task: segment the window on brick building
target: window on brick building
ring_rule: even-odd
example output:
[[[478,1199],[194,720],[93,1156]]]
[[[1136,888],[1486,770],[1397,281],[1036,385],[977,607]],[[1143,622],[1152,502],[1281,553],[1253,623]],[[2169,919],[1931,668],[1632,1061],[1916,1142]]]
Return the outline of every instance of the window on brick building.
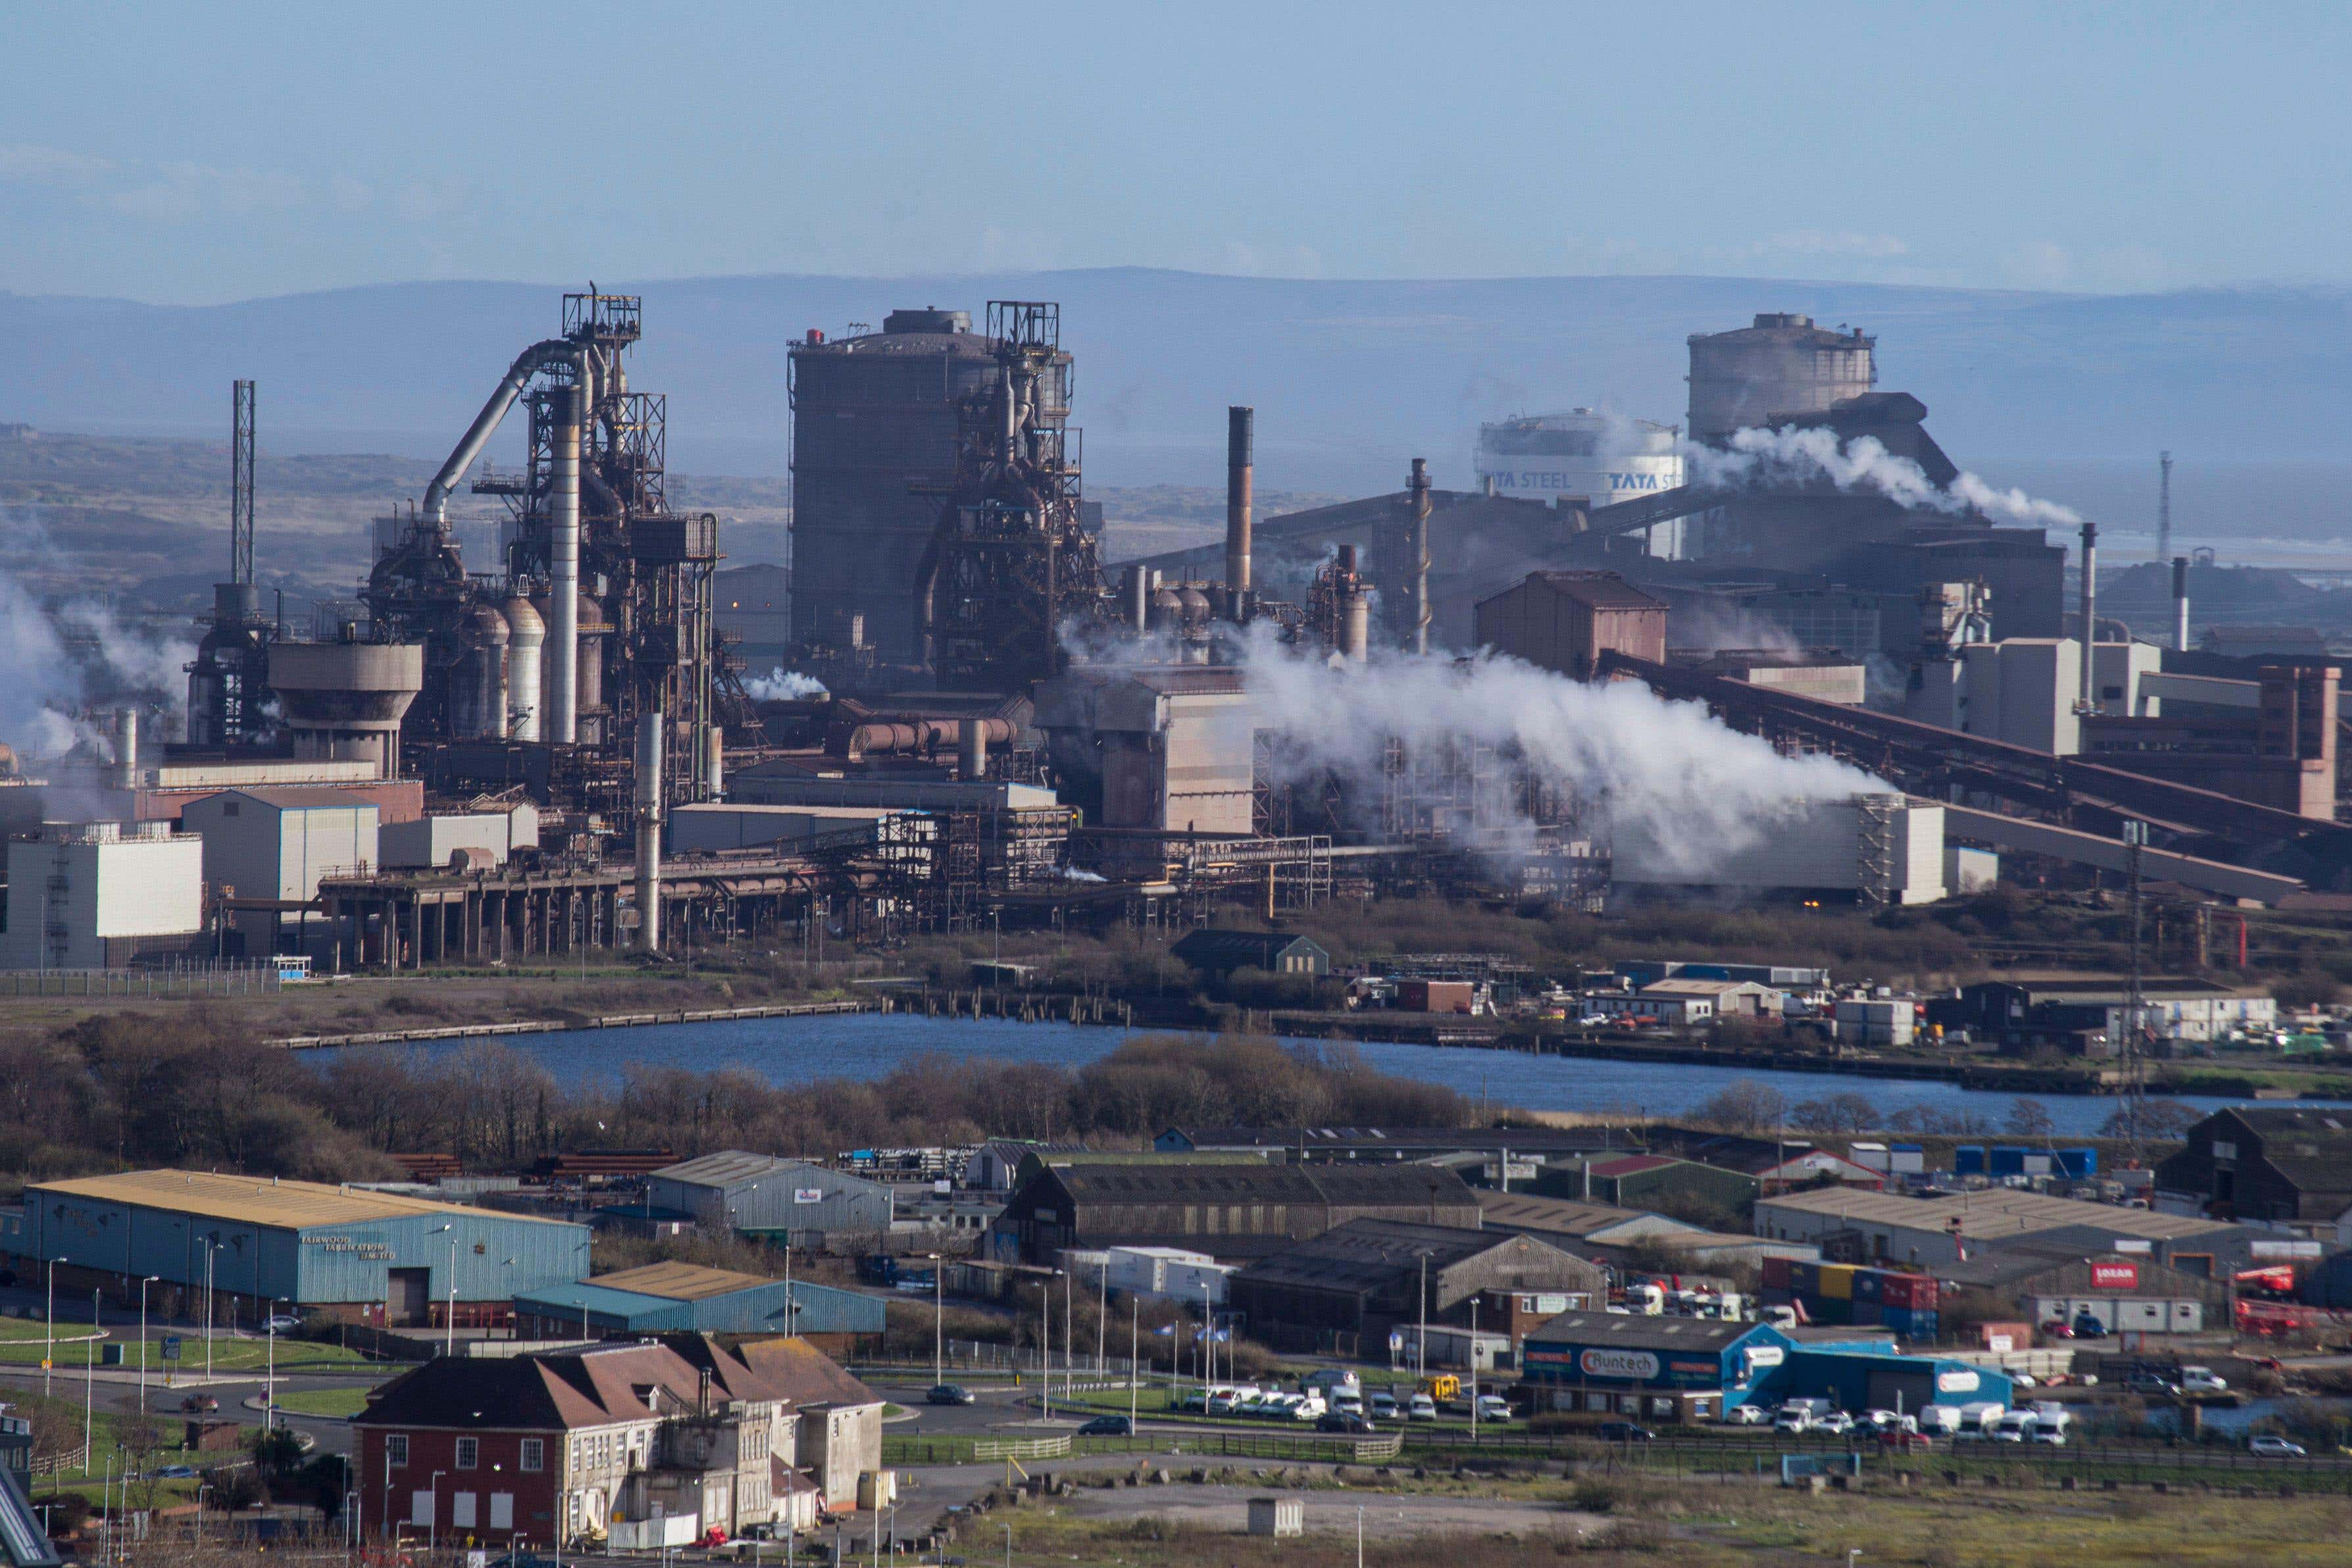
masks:
[[[405,1467],[408,1461],[409,1439],[407,1434],[388,1434],[385,1438],[386,1463],[393,1467]]]
[[[544,1441],[538,1438],[526,1438],[521,1440],[520,1449],[519,1469],[525,1472],[539,1472],[544,1469]]]
[[[477,1468],[478,1461],[478,1439],[467,1437],[457,1438],[455,1466],[460,1469],[471,1469]]]

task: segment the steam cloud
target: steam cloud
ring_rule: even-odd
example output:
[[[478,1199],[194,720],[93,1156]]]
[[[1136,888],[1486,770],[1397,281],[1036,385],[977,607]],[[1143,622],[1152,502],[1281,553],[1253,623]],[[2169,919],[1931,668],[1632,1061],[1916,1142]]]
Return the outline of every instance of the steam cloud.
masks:
[[[2060,504],[2034,497],[2016,488],[2000,489],[1972,473],[1961,473],[1948,488],[1935,486],[1915,461],[1893,454],[1873,436],[1860,436],[1842,446],[1835,433],[1820,427],[1742,428],[1730,436],[1728,450],[1687,442],[1683,448],[1692,483],[1714,487],[1738,488],[1772,482],[1798,482],[1826,477],[1840,489],[1872,488],[1902,505],[1958,515],[1972,512],[2026,526],[2071,527],[2081,523],[2080,514]]]
[[[1757,842],[1814,801],[1885,789],[1867,774],[1823,757],[1784,757],[1763,740],[1725,728],[1696,703],[1667,702],[1634,682],[1582,684],[1503,655],[1483,653],[1450,661],[1378,652],[1365,666],[1351,669],[1294,654],[1262,632],[1254,634],[1244,654],[1259,728],[1276,735],[1300,779],[1322,769],[1367,784],[1380,779],[1389,740],[1424,756],[1461,741],[1517,747],[1528,759],[1551,770],[1585,802],[1604,804],[1614,827],[1654,841],[1685,871]]]
[[[88,704],[132,696],[162,701],[176,713],[185,705],[184,666],[196,654],[194,643],[124,625],[104,601],[75,597],[50,610],[17,571],[0,568],[0,739],[34,757],[59,757],[82,743],[110,756],[108,737],[78,716]],[[18,569],[49,561],[66,570],[37,515],[29,509],[0,508],[0,558]]]
[[[772,668],[770,675],[748,677],[744,683],[745,691],[754,701],[776,701],[803,699],[827,695],[826,688],[815,678],[795,672],[789,672],[779,666]]]

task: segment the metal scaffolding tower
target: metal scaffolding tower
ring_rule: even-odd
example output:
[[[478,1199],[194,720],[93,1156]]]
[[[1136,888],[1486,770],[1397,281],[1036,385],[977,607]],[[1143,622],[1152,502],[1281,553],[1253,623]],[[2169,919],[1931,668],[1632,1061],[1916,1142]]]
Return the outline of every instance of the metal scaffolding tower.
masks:
[[[231,582],[250,585],[254,580],[255,486],[255,381],[238,379],[233,384],[232,491]]]

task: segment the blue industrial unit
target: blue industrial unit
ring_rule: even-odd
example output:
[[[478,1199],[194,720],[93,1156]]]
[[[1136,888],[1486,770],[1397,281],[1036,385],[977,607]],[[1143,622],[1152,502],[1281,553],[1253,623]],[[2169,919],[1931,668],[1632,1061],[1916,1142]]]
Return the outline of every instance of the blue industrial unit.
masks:
[[[2097,1150],[2087,1146],[2053,1149],[2040,1149],[2011,1145],[1958,1145],[1954,1151],[1954,1173],[1958,1176],[1980,1176],[1995,1178],[2021,1176],[2057,1176],[2080,1180],[2097,1176]]]
[[[1555,1408],[1688,1420],[1707,1420],[1742,1404],[1776,1405],[1793,1397],[1828,1396],[1852,1412],[1874,1407],[1916,1409],[1925,1404],[2010,1403],[2013,1385],[2000,1372],[1946,1358],[1900,1354],[1890,1338],[1856,1331],[1850,1338],[1800,1340],[1768,1323],[1601,1312],[1569,1312],[1549,1321],[1527,1338],[1522,1353],[1523,1375]]]
[[[137,1300],[141,1280],[152,1276],[150,1301],[165,1313],[200,1310],[208,1260],[216,1317],[235,1311],[249,1321],[278,1302],[352,1321],[393,1326],[444,1324],[454,1299],[458,1323],[500,1322],[515,1293],[582,1278],[589,1264],[588,1227],[345,1186],[163,1169],[37,1184],[26,1189],[25,1226],[17,1243],[33,1268],[55,1264],[59,1287],[106,1288],[125,1301]]]
[[[672,1332],[824,1335],[880,1334],[885,1329],[886,1302],[877,1297],[794,1281],[788,1290],[783,1281],[676,1262],[665,1262],[517,1295],[513,1305],[519,1333],[538,1338],[598,1337]]]

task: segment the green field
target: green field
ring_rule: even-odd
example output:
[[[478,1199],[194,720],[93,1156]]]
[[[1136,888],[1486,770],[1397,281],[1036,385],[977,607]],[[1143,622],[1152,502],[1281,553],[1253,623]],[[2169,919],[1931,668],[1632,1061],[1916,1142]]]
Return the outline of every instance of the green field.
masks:
[[[279,1373],[356,1370],[378,1365],[358,1352],[334,1343],[280,1337],[275,1343],[275,1364]],[[268,1338],[235,1337],[216,1329],[212,1344],[211,1364],[215,1373],[262,1370],[270,1363],[271,1348]],[[0,1364],[38,1365],[46,1344],[45,1324],[36,1320],[0,1318]],[[85,1343],[90,1332],[86,1323],[59,1322],[55,1364],[59,1375],[79,1371],[85,1364]],[[141,1362],[136,1324],[103,1326],[104,1340],[123,1345],[121,1369],[135,1371]],[[202,1333],[173,1329],[182,1343],[179,1373],[201,1374],[206,1362]],[[161,1378],[166,1370],[161,1342],[167,1334],[151,1326],[146,1363],[151,1376]],[[93,1362],[101,1349],[90,1353]]]
[[[299,1414],[348,1419],[360,1414],[365,1406],[373,1389],[354,1386],[344,1388],[331,1388],[280,1392],[275,1401],[279,1408]]]

